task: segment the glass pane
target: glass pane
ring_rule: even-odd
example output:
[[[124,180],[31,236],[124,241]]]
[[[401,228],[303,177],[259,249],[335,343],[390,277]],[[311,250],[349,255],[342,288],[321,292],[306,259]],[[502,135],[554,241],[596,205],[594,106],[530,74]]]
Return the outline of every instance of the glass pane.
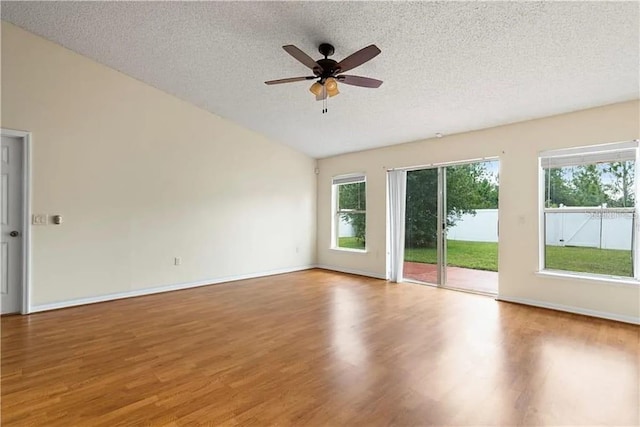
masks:
[[[564,207],[599,207],[604,205],[608,207],[633,207],[635,203],[635,161],[630,161],[580,165],[580,166],[545,169],[545,206],[549,208]]]
[[[605,209],[601,212],[564,212],[560,210],[545,213],[546,233],[545,267],[550,269],[627,277],[633,277],[632,240],[632,234],[634,219],[633,213],[612,212]]]
[[[363,213],[351,213],[347,214],[338,214],[338,239],[337,246],[341,248],[360,249],[365,249],[365,233],[366,215]]]
[[[344,184],[338,185],[338,210],[359,210],[363,211],[366,210],[366,182],[358,182],[360,183]]]
[[[407,171],[406,200],[404,278],[435,284],[438,283],[437,231],[438,225],[437,209],[438,193],[438,169],[423,169],[425,170]]]
[[[446,167],[446,211],[447,219],[446,262],[446,286],[489,293],[498,293],[498,227],[499,161],[489,161]]]
[[[633,208],[635,204],[635,161],[630,161],[619,162],[597,163],[549,169],[544,170],[545,176],[545,205],[548,209],[545,213],[545,268],[550,269],[627,277],[633,277],[632,244],[634,214],[630,212],[619,212],[614,208]],[[566,207],[573,207],[572,211],[565,210]]]

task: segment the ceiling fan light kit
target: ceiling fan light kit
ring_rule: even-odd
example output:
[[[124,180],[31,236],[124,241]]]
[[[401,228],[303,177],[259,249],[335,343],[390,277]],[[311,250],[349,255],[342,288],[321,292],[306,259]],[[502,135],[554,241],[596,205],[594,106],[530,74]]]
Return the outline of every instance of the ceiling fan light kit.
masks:
[[[316,96],[320,96],[322,93],[323,89],[323,85],[318,82],[316,82],[312,84],[310,88],[310,92],[314,94]]]
[[[338,89],[338,82],[350,85],[369,88],[378,88],[383,82],[379,80],[365,77],[341,74],[365,63],[381,53],[380,49],[372,44],[358,51],[339,62],[328,58],[335,53],[335,48],[327,43],[321,43],[318,50],[325,57],[316,61],[294,45],[284,45],[283,49],[301,63],[311,69],[314,75],[310,76],[298,77],[267,81],[265,84],[270,85],[310,80],[316,80],[309,89],[318,101],[323,101],[323,113],[327,113],[327,98],[336,96],[340,93]]]

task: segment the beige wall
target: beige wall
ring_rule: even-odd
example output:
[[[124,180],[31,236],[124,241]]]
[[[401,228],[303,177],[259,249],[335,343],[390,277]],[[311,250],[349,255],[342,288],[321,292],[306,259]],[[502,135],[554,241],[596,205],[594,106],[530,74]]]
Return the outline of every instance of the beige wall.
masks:
[[[362,272],[381,277],[385,277],[386,241],[385,231],[386,217],[386,168],[400,167],[494,156],[500,157],[500,202],[499,292],[502,297],[576,308],[585,312],[611,313],[615,317],[637,319],[640,311],[640,293],[637,285],[613,285],[598,281],[550,278],[537,275],[539,230],[537,153],[543,150],[637,139],[640,135],[639,125],[640,107],[638,101],[634,101],[589,110],[437,139],[432,139],[319,160],[318,195],[318,264],[340,269]],[[331,223],[331,178],[336,175],[363,171],[367,174],[367,253],[344,252],[330,249]]]
[[[315,262],[316,194],[315,160],[310,158],[25,31],[3,21],[2,30],[2,127],[33,132],[33,214],[63,214],[64,225],[33,226],[33,303],[37,305],[162,286],[308,266]],[[182,266],[173,266],[175,256],[182,257]]]

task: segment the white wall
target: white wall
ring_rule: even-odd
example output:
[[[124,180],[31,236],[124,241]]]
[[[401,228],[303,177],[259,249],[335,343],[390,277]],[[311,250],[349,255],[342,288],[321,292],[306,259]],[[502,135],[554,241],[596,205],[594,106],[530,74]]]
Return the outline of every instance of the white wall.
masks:
[[[636,285],[612,285],[599,280],[569,279],[538,275],[539,257],[538,163],[537,156],[540,151],[546,150],[636,139],[640,137],[639,123],[640,109],[638,100],[618,104],[478,131],[338,156],[319,160],[318,195],[318,263],[339,269],[364,272],[379,277],[385,277],[386,238],[386,196],[385,181],[387,168],[412,166],[437,162],[457,161],[496,156],[500,158],[500,198],[499,293],[502,298],[575,308],[581,311],[608,313],[615,317],[637,319],[640,315],[640,288]],[[364,171],[367,176],[367,253],[346,252],[330,249],[331,223],[331,177],[338,175]]]
[[[315,263],[316,197],[315,160],[34,35],[2,21],[2,127],[33,132],[33,214],[63,214],[64,225],[33,226],[33,303],[37,305],[169,285],[304,267]],[[175,256],[182,257],[182,266],[173,266]]]

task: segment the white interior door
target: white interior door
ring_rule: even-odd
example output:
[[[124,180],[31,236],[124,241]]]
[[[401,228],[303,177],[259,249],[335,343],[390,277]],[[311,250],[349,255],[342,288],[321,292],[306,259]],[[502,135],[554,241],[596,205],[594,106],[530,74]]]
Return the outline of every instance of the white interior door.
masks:
[[[21,297],[23,266],[22,252],[23,226],[23,187],[22,183],[23,177],[22,171],[23,167],[23,145],[20,138],[2,136],[1,145],[1,245],[1,314],[21,312]]]

